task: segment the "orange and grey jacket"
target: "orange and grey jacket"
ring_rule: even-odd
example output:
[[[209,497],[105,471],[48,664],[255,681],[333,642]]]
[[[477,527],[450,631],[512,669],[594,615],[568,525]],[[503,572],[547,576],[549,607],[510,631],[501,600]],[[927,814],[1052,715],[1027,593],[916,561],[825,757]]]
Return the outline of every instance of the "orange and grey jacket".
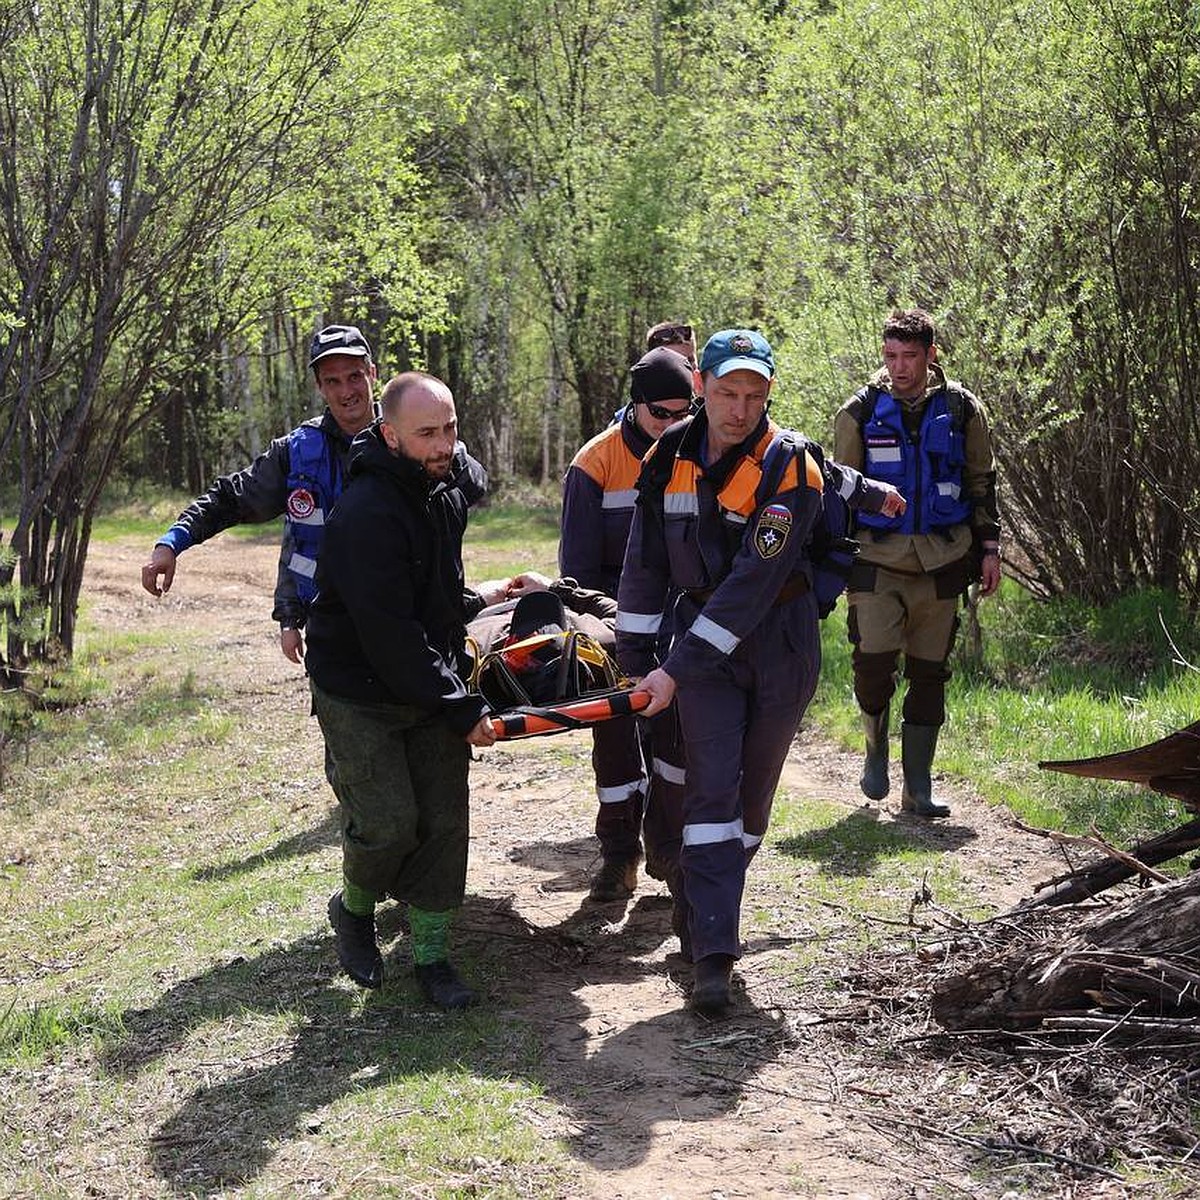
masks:
[[[653,443],[629,415],[590,440],[577,452],[564,477],[559,564],[561,576],[575,579],[582,588],[599,590],[615,599],[637,495],[636,490],[642,459]]]
[[[638,484],[639,493],[618,592],[617,637],[618,661],[624,673],[637,678],[655,666],[655,646],[665,623],[672,619],[667,602],[676,593],[674,638],[662,666],[676,681],[717,670],[774,607],[799,600],[811,590],[811,568],[806,553],[813,525],[820,516],[822,474],[808,451],[790,461],[771,496],[758,500],[763,456],[779,428],[765,416],[751,436],[706,467],[703,462],[708,426],[703,411],[660,439],[646,457]],[[812,620],[816,621],[816,606],[809,597]]]

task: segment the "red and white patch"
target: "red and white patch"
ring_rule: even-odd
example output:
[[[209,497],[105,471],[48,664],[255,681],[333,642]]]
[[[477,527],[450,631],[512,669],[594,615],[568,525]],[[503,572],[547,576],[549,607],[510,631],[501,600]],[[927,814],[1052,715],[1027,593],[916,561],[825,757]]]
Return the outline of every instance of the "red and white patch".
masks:
[[[292,491],[287,498],[286,507],[288,515],[292,520],[299,521],[305,520],[313,515],[317,507],[315,498],[309,490],[301,487]]]
[[[773,503],[766,506],[760,513],[753,536],[754,545],[761,558],[768,559],[775,556],[782,551],[791,532],[793,520],[791,511],[786,505]]]

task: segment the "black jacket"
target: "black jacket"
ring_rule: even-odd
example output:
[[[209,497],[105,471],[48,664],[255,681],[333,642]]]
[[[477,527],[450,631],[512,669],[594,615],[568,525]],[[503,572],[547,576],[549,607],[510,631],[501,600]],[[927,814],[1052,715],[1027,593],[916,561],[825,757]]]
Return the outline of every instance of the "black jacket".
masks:
[[[350,481],[336,505],[327,526],[316,575],[318,591],[308,619],[306,665],[311,678],[324,691],[353,701],[413,705],[440,714],[456,732],[467,733],[488,709],[481,697],[468,693],[464,681],[471,665],[465,651],[465,625],[483,607],[480,598],[464,588],[461,546],[470,502],[487,485],[484,469],[460,447],[456,452],[448,481],[434,481],[413,460],[391,454],[374,425],[356,437],[351,451]]]

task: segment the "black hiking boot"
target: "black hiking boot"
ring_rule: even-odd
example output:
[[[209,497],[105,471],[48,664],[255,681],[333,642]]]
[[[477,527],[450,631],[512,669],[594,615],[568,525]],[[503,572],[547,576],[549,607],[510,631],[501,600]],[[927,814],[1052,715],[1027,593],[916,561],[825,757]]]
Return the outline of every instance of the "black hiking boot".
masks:
[[[328,909],[329,920],[334,931],[338,959],[343,969],[361,987],[371,989],[381,988],[384,977],[383,963],[375,938],[374,916],[367,917],[351,914],[342,903],[342,893],[339,889],[329,900]]]
[[[724,953],[704,956],[695,963],[694,984],[689,1004],[695,1012],[708,1017],[719,1018],[727,1015],[732,1005],[731,984],[733,957]]]
[[[637,886],[638,863],[636,860],[624,861],[604,860],[600,868],[592,880],[588,895],[590,901],[604,903],[628,900],[633,894]]]
[[[476,993],[462,981],[453,965],[446,959],[429,964],[416,964],[414,970],[417,981],[423,994],[429,1002],[445,1010],[463,1010],[477,1001]]]

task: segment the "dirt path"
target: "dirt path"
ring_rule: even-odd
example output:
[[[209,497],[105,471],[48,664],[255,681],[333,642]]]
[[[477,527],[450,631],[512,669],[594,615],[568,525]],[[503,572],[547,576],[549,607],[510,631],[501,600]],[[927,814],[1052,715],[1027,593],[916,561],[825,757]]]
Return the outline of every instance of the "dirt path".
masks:
[[[704,1024],[683,1007],[690,969],[675,955],[665,888],[647,879],[626,912],[584,903],[586,881],[597,860],[585,734],[569,734],[495,747],[481,754],[472,774],[473,828],[468,901],[460,936],[481,946],[510,946],[518,966],[486,999],[534,1023],[543,1042],[549,1103],[539,1117],[546,1135],[564,1138],[580,1164],[573,1197],[613,1200],[718,1200],[723,1197],[892,1197],[926,1195],[930,1187],[979,1196],[959,1159],[919,1154],[901,1124],[886,1128],[865,1117],[853,1081],[863,1076],[850,1034],[841,1044],[815,1035],[824,1014],[849,1000],[834,957],[840,953],[841,935],[797,918],[794,892],[818,889],[818,866],[768,843],[754,865],[750,887],[756,909],[767,917],[746,930],[748,952],[738,967],[744,992],[733,1020]],[[306,692],[301,674],[277,652],[267,619],[275,550],[271,544],[222,540],[184,555],[176,588],[158,602],[133,587],[147,547],[131,541],[93,547],[84,591],[91,618],[105,629],[202,629],[213,645],[212,665],[249,723],[295,721],[303,769],[320,778],[317,730],[304,720]],[[1004,815],[956,788],[952,821],[903,824],[908,840],[953,854],[967,890],[983,909],[1007,907],[1058,867],[1042,843],[1018,842]],[[857,802],[856,760],[803,733],[787,762],[784,791],[845,808],[846,820],[898,821],[891,806],[864,815]],[[790,956],[799,944],[813,953],[811,972],[796,973]],[[893,1094],[903,1110],[903,1080]]]

